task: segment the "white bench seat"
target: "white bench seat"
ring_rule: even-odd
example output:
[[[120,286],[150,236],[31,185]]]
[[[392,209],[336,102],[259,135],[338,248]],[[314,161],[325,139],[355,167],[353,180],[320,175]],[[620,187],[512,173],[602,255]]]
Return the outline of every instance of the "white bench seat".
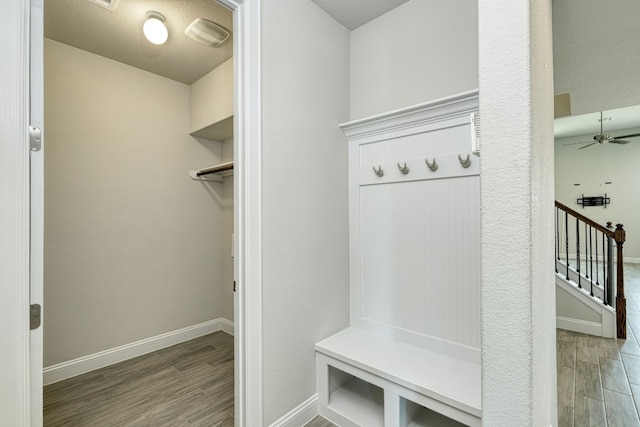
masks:
[[[420,405],[431,410],[468,425],[480,425],[481,413],[481,367],[475,364],[388,338],[354,327],[349,327],[317,343],[316,347],[319,373],[318,380],[319,398],[322,414],[324,409],[331,411],[330,395],[337,386],[330,384],[329,367],[335,368],[378,387],[384,391],[385,421],[383,425],[387,427],[403,424],[403,400],[398,404],[392,403],[387,393]],[[393,415],[389,405],[399,407],[397,415]],[[356,421],[351,425],[359,425]]]

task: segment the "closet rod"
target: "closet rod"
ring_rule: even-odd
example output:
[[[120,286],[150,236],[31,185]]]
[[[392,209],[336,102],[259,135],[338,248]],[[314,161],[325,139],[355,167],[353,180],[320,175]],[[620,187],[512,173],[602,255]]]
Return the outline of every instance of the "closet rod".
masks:
[[[195,175],[199,177],[200,176],[231,170],[233,170],[234,166],[233,161],[225,163],[224,163],[210,167],[201,169],[196,171]]]

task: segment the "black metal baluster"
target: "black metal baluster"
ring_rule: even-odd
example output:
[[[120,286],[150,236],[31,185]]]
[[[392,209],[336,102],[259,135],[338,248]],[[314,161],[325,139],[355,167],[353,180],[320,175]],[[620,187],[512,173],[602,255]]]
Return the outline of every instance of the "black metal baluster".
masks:
[[[555,266],[555,272],[558,273],[558,265],[557,261],[559,261],[559,247],[560,243],[559,236],[558,213],[558,209],[556,206],[555,211],[555,227],[556,241],[554,247],[555,253],[555,257],[556,261],[554,262]]]
[[[613,290],[613,245],[613,238],[610,236],[608,236],[607,241],[607,272],[608,270],[607,279],[607,304],[610,306],[615,296]]]
[[[607,268],[606,266],[607,264],[605,248],[605,241],[607,236],[603,233],[602,244],[603,266],[603,300],[606,305],[607,303],[607,278],[606,280],[607,272]]]
[[[580,261],[580,248],[579,227],[579,220],[580,219],[576,218],[576,256],[577,268],[576,266],[578,281],[578,287],[581,288],[581,277],[580,270],[581,272]]]
[[[587,263],[587,261],[589,257],[589,246],[587,240],[587,235],[588,225],[589,224],[585,223],[585,253],[586,251],[585,258],[585,275],[588,280],[589,278],[589,269]]]
[[[565,234],[566,260],[566,280],[569,280],[569,253],[568,228],[568,212],[565,211],[565,230],[566,236]]]
[[[597,240],[598,232],[596,229],[595,236],[595,243],[596,251],[595,249],[596,267],[596,285],[599,286],[600,286],[599,281],[599,269],[598,250],[598,244]]]
[[[589,226],[589,260],[590,266],[589,264],[590,274],[590,294],[593,298],[594,295],[593,290],[593,260],[592,239],[592,228],[593,227]]]

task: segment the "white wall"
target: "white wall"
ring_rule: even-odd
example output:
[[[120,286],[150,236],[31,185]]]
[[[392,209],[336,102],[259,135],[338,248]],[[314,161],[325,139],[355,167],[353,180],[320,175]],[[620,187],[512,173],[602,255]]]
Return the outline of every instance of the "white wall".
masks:
[[[199,79],[190,86],[190,133],[198,131],[210,125],[225,119],[233,115],[233,58],[230,58],[222,64]]]
[[[614,224],[622,223],[626,231],[626,241],[624,247],[624,258],[635,258],[640,261],[640,196],[638,189],[640,185],[640,169],[637,164],[640,157],[640,143],[634,142],[625,145],[609,144],[598,144],[578,151],[579,145],[563,145],[575,142],[590,141],[593,135],[584,135],[557,139],[555,143],[555,169],[556,181],[555,185],[556,199],[564,204],[603,225],[610,221]],[[583,196],[604,196],[605,192],[612,202],[606,207],[583,207],[577,204],[577,199]],[[621,131],[621,134],[639,133],[640,128]]]
[[[222,185],[193,182],[187,175],[188,170],[217,163],[221,156],[220,142],[202,143],[189,136],[189,86],[46,39],[45,51],[45,106],[47,146],[45,169],[45,366],[54,364],[213,319],[222,315],[220,288]]]
[[[348,240],[348,160],[346,139],[337,124],[349,120],[349,32],[308,0],[263,0],[262,5],[262,151],[263,221],[263,387],[264,426],[270,424],[316,393],[314,343],[348,325],[349,299]]]
[[[477,0],[455,0],[446,2],[434,0],[411,0],[377,19],[366,24],[351,32],[350,81],[350,93],[351,99],[350,116],[352,120],[478,88],[478,39]]]
[[[640,104],[640,93],[637,89],[640,85],[640,27],[638,20],[640,13],[640,2],[629,0],[606,2],[595,0],[562,0],[553,2],[554,85],[556,94],[567,92],[571,93],[572,114],[576,115]]]
[[[555,342],[555,288],[553,260],[553,79],[551,31],[551,4],[549,0],[496,1],[480,0],[479,5],[479,75],[481,131],[482,323],[482,398],[483,426],[557,426]]]

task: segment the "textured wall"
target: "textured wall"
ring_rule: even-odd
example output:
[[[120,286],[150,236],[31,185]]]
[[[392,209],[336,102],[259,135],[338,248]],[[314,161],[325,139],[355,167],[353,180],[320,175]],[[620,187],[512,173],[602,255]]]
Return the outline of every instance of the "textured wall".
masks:
[[[347,326],[349,309],[347,142],[338,124],[348,120],[349,92],[349,33],[309,0],[263,0],[262,5],[262,61],[263,247],[263,347],[264,425],[268,425],[316,393],[314,343]]]
[[[555,304],[555,289],[553,269],[553,103],[552,94],[551,9],[550,0],[514,1],[500,1],[480,0],[479,5],[479,29],[481,145],[482,313],[483,424],[489,426],[556,426]]]
[[[456,0],[443,2],[434,0],[412,0],[351,32],[350,43],[351,47],[350,66],[351,79],[350,86],[351,99],[350,116],[352,120],[393,110],[418,103],[478,88],[477,0]]]
[[[597,0],[563,0],[553,2],[553,37],[555,94],[571,92],[572,114],[576,115],[626,106],[640,104],[640,71],[640,26],[637,21],[640,14],[640,2],[633,0],[621,0],[605,2]]]
[[[189,170],[217,163],[220,158],[220,143],[200,142],[189,136],[189,86],[52,41],[47,39],[45,55],[45,107],[47,142],[45,165],[45,307],[47,315],[45,329],[45,366],[58,363],[217,318],[221,315],[219,282],[221,257],[221,184],[193,182],[186,174]]]

